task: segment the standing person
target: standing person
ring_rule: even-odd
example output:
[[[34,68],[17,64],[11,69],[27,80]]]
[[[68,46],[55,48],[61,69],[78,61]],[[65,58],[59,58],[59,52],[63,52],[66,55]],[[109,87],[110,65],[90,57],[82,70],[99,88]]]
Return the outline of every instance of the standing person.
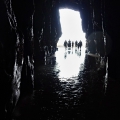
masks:
[[[78,45],[77,39],[75,42],[75,47],[79,46]]]
[[[78,45],[78,51],[80,47],[80,42],[79,40],[77,47]]]
[[[74,46],[74,42],[72,40],[72,49]]]
[[[79,43],[80,49],[81,52],[82,43],[81,39]]]
[[[71,47],[71,41],[69,39],[68,43],[68,47]]]
[[[67,41],[65,39],[64,44],[65,50],[67,47]]]

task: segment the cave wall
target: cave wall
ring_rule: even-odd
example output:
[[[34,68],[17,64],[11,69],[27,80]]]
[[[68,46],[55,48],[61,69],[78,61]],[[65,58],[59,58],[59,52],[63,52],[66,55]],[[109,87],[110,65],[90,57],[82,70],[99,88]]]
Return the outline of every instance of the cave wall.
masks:
[[[0,24],[0,57],[1,55],[0,66],[1,79],[2,83],[1,86],[3,95],[1,104],[1,108],[2,114],[1,118],[8,119],[11,117],[11,114],[15,107],[19,98],[21,93],[24,93],[29,91],[33,89],[34,85],[34,73],[33,48],[34,50],[33,43],[33,6],[32,1],[30,6],[27,5],[28,1],[21,1],[21,5],[18,1],[8,0],[4,0],[6,1],[0,1],[0,17],[1,15]]]
[[[11,28],[9,23],[7,14],[6,9],[6,7],[3,1],[0,1],[0,10],[1,8],[0,13],[1,18],[0,21],[0,66],[1,82],[0,87],[2,91],[2,96],[3,94],[1,103],[0,107],[1,105],[2,116],[5,117],[5,113],[8,111],[5,112],[5,107],[6,103],[8,103],[10,101],[12,90],[11,84],[14,76],[13,75],[13,69],[15,62],[15,49],[16,39],[15,41],[16,36],[15,31],[12,29]]]
[[[57,1],[51,0],[52,1],[48,0],[42,1],[34,0],[35,4],[35,8],[34,21],[34,30],[35,46],[36,46],[35,49],[35,58],[38,53],[39,49],[39,47],[46,46],[56,46],[57,43],[59,38],[60,37],[62,33],[61,32],[61,27],[59,19],[59,15],[58,6],[59,1],[55,2]]]
[[[109,60],[108,61],[108,66],[109,76],[113,78],[118,79],[120,78],[119,73],[120,75],[120,64],[119,60],[120,54],[120,49],[119,44],[120,46],[120,42],[119,38],[120,39],[119,31],[120,21],[119,23],[120,19],[119,14],[120,14],[119,5],[118,1],[105,1],[105,25],[106,31],[110,37],[111,39],[112,47],[110,48],[111,50],[108,55]]]
[[[34,1],[32,0],[21,0],[20,2],[12,0],[14,1],[12,1],[12,5],[16,18],[17,24],[18,24],[17,28],[22,35],[23,35],[24,42],[23,59],[24,57],[23,68],[21,74],[21,88],[20,88],[22,93],[24,94],[31,91],[34,87],[34,41],[33,24],[34,8]]]

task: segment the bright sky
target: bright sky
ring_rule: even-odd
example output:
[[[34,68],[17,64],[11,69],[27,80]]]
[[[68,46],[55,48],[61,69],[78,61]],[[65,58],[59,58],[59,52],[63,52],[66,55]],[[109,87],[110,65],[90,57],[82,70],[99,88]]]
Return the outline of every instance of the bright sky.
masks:
[[[75,40],[79,41],[82,40],[84,46],[85,42],[85,33],[83,33],[82,26],[81,27],[81,22],[80,13],[77,11],[76,11],[69,9],[59,9],[60,17],[61,26],[62,30],[62,36],[60,37],[57,45],[59,46],[63,45],[64,41],[67,40],[67,42],[70,38],[71,41],[77,41]]]

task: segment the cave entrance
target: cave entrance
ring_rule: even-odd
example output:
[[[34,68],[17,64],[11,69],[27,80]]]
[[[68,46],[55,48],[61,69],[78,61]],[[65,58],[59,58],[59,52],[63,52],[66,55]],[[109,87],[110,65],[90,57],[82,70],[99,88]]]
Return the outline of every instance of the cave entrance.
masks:
[[[83,44],[84,47],[86,43],[85,34],[82,29],[81,21],[82,21],[80,16],[80,12],[78,11],[73,10],[71,9],[65,8],[63,9],[59,9],[60,20],[61,26],[62,34],[58,41],[57,46],[58,47],[63,46],[65,40],[77,41],[75,40],[79,41],[81,40]]]
[[[76,78],[79,74],[81,70],[82,72],[84,68],[83,63],[84,65],[85,55],[85,43],[86,41],[85,36],[85,32],[84,34],[82,28],[81,24],[81,20],[79,11],[77,11],[70,9],[66,8],[68,9],[59,9],[60,19],[62,34],[58,41],[57,46],[59,50],[55,53],[57,65],[55,66],[60,69],[59,70],[58,76],[61,78],[60,81],[64,81],[69,82],[73,80],[70,78]],[[76,40],[79,41],[81,40],[83,44],[81,50],[75,47],[71,49],[70,47],[66,49],[64,49],[63,45],[65,40],[69,41],[70,40],[75,42]],[[70,83],[73,84],[75,84],[74,83]],[[74,82],[76,83],[78,82]]]

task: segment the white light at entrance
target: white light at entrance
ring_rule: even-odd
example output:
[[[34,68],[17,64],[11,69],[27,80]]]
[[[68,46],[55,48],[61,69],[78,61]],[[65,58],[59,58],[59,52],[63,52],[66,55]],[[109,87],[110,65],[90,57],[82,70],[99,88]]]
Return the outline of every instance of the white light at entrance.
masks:
[[[81,22],[80,13],[77,11],[76,11],[69,9],[59,9],[60,19],[61,27],[62,31],[62,35],[59,39],[57,46],[63,46],[64,41],[67,40],[67,42],[70,38],[71,41],[77,41],[75,40],[80,41],[80,39],[83,43],[84,46],[85,44],[85,33],[83,33],[82,26],[81,27]]]

